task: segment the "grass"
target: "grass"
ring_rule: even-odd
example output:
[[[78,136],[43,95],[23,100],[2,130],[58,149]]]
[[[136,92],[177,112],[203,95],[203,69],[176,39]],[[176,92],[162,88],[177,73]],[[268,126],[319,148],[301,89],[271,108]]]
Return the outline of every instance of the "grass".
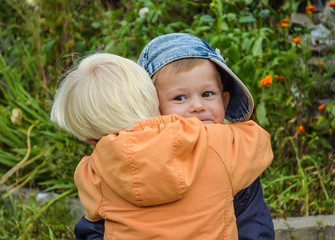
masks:
[[[65,196],[69,195],[70,191],[69,191],[43,204],[39,204],[36,200],[36,195],[31,195],[27,198],[22,198],[14,199],[13,197],[9,197],[5,202],[2,200],[0,212],[0,220],[2,224],[0,226],[0,239],[8,240],[9,239],[34,239],[38,240],[49,239],[74,239],[73,229],[77,219],[69,214],[69,203],[66,201]]]

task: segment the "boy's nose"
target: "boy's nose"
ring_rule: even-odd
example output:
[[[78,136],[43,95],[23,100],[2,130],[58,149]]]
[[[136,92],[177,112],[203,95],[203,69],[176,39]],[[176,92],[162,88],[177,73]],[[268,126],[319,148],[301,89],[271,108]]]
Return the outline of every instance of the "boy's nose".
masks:
[[[201,100],[203,99],[200,99],[196,98],[198,99],[194,99],[192,100],[192,104],[191,111],[194,112],[201,112],[205,110],[203,101]]]

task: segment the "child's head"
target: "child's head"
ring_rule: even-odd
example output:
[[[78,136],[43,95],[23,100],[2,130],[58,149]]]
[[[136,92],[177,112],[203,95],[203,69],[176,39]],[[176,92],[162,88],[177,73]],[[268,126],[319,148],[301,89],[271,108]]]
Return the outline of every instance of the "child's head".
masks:
[[[218,50],[214,51],[209,44],[201,39],[189,34],[177,33],[160,36],[152,40],[143,50],[137,63],[142,66],[156,82],[156,87],[164,75],[158,72],[165,71],[165,75],[174,73],[163,70],[171,64],[182,59],[186,59],[186,62],[192,59],[206,59],[206,62],[214,63],[221,80],[223,92],[228,92],[230,94],[223,93],[222,99],[226,119],[232,122],[248,120],[252,113],[254,104],[252,97],[248,90],[242,82],[227,66]],[[173,67],[172,71],[176,69],[176,74],[184,72],[185,74],[183,79],[187,79],[186,75],[190,74],[195,69],[201,68],[201,65],[197,63],[185,68],[185,64],[182,64],[180,68]],[[161,111],[162,109],[163,103],[160,98]],[[171,78],[166,78],[167,81],[171,81]],[[193,86],[189,82],[188,87]],[[229,101],[228,105],[225,109],[225,105]],[[213,66],[213,64],[206,64],[209,66]]]
[[[161,69],[154,75],[153,79],[159,98],[161,114],[165,115],[175,113],[184,117],[196,117],[205,123],[223,123],[225,116],[225,110],[229,101],[229,92],[223,92],[221,77],[214,63],[206,59],[193,58],[191,59],[182,59],[170,63]]]
[[[81,140],[94,139],[99,139],[103,136],[111,133],[115,133],[121,130],[128,130],[133,128],[138,121],[156,116],[158,112],[158,100],[155,87],[146,71],[134,62],[125,58],[111,54],[105,53],[97,53],[83,59],[78,66],[71,70],[61,84],[56,94],[51,114],[51,120]]]

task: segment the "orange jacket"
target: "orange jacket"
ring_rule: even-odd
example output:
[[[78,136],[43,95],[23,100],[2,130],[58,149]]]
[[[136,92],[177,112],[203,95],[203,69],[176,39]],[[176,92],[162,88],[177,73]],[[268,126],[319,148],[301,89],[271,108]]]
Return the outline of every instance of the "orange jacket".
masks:
[[[75,171],[75,182],[78,189],[81,202],[85,209],[85,217],[92,222],[105,218],[105,230],[104,239],[127,240],[137,239],[144,240],[155,239],[188,240],[237,239],[237,231],[233,205],[233,197],[236,193],[250,185],[271,163],[273,157],[269,134],[258,125],[252,121],[230,124],[211,124],[205,125],[196,118],[183,118],[176,115],[168,115],[140,121],[133,130],[105,136],[98,143],[92,154],[83,158]]]

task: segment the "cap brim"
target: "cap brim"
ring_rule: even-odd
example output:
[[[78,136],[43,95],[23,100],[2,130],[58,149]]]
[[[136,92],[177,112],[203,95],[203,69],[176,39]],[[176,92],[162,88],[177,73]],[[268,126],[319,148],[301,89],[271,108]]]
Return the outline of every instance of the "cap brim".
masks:
[[[227,107],[226,113],[225,115],[226,119],[232,122],[243,121],[250,119],[254,108],[254,103],[252,95],[240,79],[222,62],[215,58],[208,58],[213,62],[219,67],[223,69],[226,74],[222,74],[222,81],[224,85],[228,85],[226,90],[230,93],[230,101]],[[231,78],[228,84],[224,84],[227,79],[224,79],[225,75]]]

